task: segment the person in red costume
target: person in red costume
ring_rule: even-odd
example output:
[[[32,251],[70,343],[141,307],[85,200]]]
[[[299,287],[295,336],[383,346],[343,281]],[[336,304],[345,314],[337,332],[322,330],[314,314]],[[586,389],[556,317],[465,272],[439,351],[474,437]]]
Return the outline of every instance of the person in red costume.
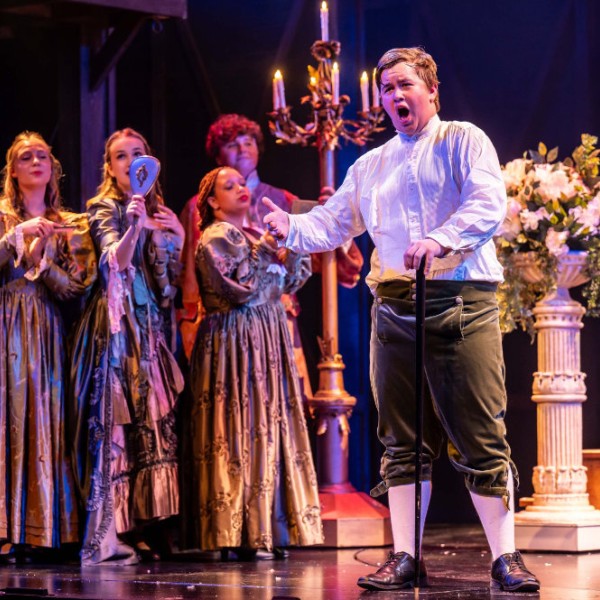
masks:
[[[259,124],[240,114],[226,114],[220,116],[209,128],[206,141],[206,153],[219,166],[228,166],[236,169],[245,179],[252,196],[246,224],[260,232],[264,231],[263,217],[269,212],[261,201],[263,197],[267,197],[283,210],[290,211],[296,196],[288,191],[265,183],[260,180],[257,170],[259,159],[264,147],[264,138]],[[202,310],[194,263],[195,250],[200,236],[196,194],[186,204],[179,218],[187,234],[183,250],[183,271],[181,279],[183,309],[179,311],[178,316],[185,354],[189,358],[199,324],[202,318]],[[293,342],[296,360],[305,398],[312,395],[310,384],[296,319],[300,311],[300,306],[295,295],[284,295],[282,298],[286,311],[290,333]],[[350,246],[336,249],[338,281],[343,287],[352,288],[358,283],[363,262],[362,253],[353,241]],[[312,272],[320,272],[320,254],[312,254]]]

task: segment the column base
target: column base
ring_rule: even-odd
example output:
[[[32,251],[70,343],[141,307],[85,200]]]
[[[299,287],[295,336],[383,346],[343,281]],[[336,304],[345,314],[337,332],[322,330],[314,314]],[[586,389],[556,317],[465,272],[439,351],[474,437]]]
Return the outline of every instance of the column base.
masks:
[[[379,502],[363,492],[352,491],[348,493],[333,493],[323,492],[319,493],[325,541],[324,545],[330,547],[365,547],[392,545],[392,536],[389,510]]]
[[[583,510],[579,506],[570,511],[559,511],[550,509],[546,507],[536,507],[530,506],[525,510],[518,512],[515,516],[515,541],[518,549],[528,551],[585,552],[600,550],[600,511],[590,506]]]

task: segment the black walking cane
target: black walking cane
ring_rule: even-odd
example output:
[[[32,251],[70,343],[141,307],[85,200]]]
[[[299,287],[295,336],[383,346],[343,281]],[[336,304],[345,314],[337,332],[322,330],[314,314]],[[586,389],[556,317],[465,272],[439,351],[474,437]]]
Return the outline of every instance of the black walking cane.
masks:
[[[420,579],[421,545],[421,478],[423,443],[423,404],[425,379],[424,375],[425,343],[425,270],[426,256],[423,256],[416,274],[416,348],[415,401],[416,405],[415,416],[415,431],[416,435],[415,446],[415,573],[414,586],[417,598]]]

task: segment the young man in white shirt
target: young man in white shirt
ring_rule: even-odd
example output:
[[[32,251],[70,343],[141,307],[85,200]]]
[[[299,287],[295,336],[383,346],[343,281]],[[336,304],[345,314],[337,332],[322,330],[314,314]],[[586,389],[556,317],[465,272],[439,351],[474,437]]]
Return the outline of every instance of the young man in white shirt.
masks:
[[[491,586],[505,591],[536,592],[540,582],[528,571],[515,547],[513,478],[518,476],[506,441],[504,369],[495,290],[503,275],[492,237],[505,215],[506,196],[496,151],[485,133],[468,122],[442,122],[437,115],[439,104],[437,65],[421,48],[391,49],[381,57],[376,71],[382,102],[399,135],[361,157],[349,170],[343,184],[327,202],[305,215],[290,216],[268,200],[262,200],[273,211],[264,217],[265,224],[289,249],[315,252],[329,250],[368,230],[375,245],[367,282],[375,298],[372,311],[371,382],[379,414],[378,435],[385,447],[381,465],[382,482],[372,492],[373,496],[388,491],[395,551],[378,571],[358,579],[358,586],[374,590],[394,590],[412,586],[415,572],[414,525],[415,391],[414,386],[415,272],[424,256],[428,281],[426,297],[427,352],[425,362],[427,389],[424,407],[424,448],[422,478],[422,526],[431,494],[431,464],[441,451],[443,437],[447,438],[447,452],[454,467],[463,474],[493,555]],[[427,571],[422,564],[420,585],[427,585]]]

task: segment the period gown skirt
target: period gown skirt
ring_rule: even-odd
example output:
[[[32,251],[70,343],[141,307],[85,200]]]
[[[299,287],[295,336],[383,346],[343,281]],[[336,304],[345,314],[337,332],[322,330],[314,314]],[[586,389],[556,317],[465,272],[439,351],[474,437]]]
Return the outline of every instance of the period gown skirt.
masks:
[[[119,273],[112,253],[120,236],[127,226],[124,206],[112,199],[101,199],[88,209],[93,236],[102,251],[100,260],[101,286],[91,298],[76,328],[73,343],[69,403],[75,473],[86,513],[86,521],[81,555],[83,564],[93,564],[112,559],[109,532],[124,533],[133,530],[135,526],[175,515],[179,510],[176,410],[178,396],[183,388],[183,377],[171,349],[171,333],[174,326],[170,279],[165,265],[179,256],[179,241],[169,233],[144,229],[140,235],[131,268]],[[111,323],[111,306],[118,305],[121,311]]]
[[[79,522],[74,480],[67,444],[65,423],[66,339],[59,303],[85,293],[96,277],[96,261],[85,215],[61,212],[61,219],[71,226],[69,233],[51,238],[45,246],[47,265],[42,273],[24,266],[24,262],[15,261],[3,237],[0,246],[0,480],[2,484],[0,496],[0,538],[14,544],[28,544],[44,547],[55,547],[79,540]],[[0,225],[0,236],[5,228]]]
[[[278,546],[319,544],[323,541],[317,484],[293,348],[289,334],[285,311],[279,299],[283,291],[291,291],[306,279],[309,257],[289,257],[285,278],[272,265],[273,253],[261,248],[247,249],[247,241],[225,224],[211,227],[202,237],[208,252],[199,261],[203,302],[208,312],[201,324],[191,358],[191,379],[192,401],[190,418],[184,422],[188,431],[192,466],[188,484],[191,495],[191,519],[185,520],[189,545],[208,550],[226,547],[271,548]],[[243,276],[241,282],[220,278],[227,269]]]

